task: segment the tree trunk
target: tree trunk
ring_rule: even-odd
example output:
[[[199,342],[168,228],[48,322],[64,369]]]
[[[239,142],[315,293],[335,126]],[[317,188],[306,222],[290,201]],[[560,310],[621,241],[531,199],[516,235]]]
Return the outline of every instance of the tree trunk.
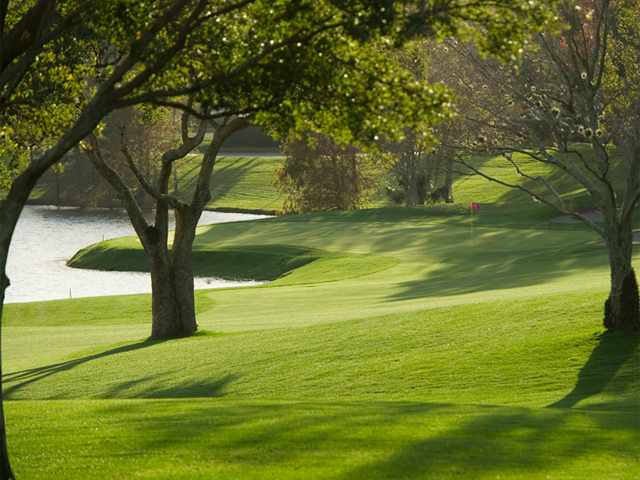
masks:
[[[59,209],[60,207],[60,173],[56,168],[55,173],[56,194],[56,205]]]
[[[406,201],[408,206],[415,206],[421,204],[420,199],[418,183],[419,179],[419,175],[415,173],[409,173],[405,178],[405,191]]]
[[[2,388],[0,388],[0,479],[4,480],[15,479],[10,463],[8,455],[8,449],[6,435],[6,430],[3,403],[4,400],[3,395]],[[0,317],[1,319],[4,300],[5,291],[9,284],[9,281],[5,274],[4,264],[2,270],[0,273]],[[2,378],[2,373],[1,360],[0,363],[0,378]]]
[[[83,112],[75,125],[59,140],[57,144],[40,157],[32,161],[28,167],[14,180],[6,198],[0,205],[0,325],[2,320],[4,300],[4,293],[9,284],[9,280],[6,276],[6,265],[12,236],[21,213],[36,183],[48,168],[54,164],[80,140],[92,130],[106,114],[105,110],[96,103],[95,110],[88,109]],[[0,392],[0,480],[15,479],[11,469],[8,455],[6,437],[4,415],[2,404],[3,399]]]
[[[635,272],[632,266],[633,238],[631,216],[629,221],[619,222],[614,209],[613,212],[603,211],[605,223],[605,239],[609,252],[611,275],[611,289],[609,297],[605,302],[604,317],[604,327],[611,331],[634,332],[640,331],[640,303],[638,287]]]
[[[201,212],[188,208],[183,212],[176,210],[176,226],[172,254],[172,263],[180,320],[179,327],[183,336],[191,335],[197,331],[194,290],[194,280],[192,256],[192,249],[198,220]]]
[[[197,223],[200,215],[195,215],[196,212],[181,212],[176,210],[176,225],[173,246],[170,254],[165,239],[155,227],[150,227],[146,230],[155,234],[160,241],[148,235],[143,243],[150,262],[150,271],[152,286],[152,337],[178,337],[189,336],[197,331],[194,289],[194,280],[192,257],[192,249]]]
[[[453,181],[453,162],[454,160],[453,155],[447,157],[446,170],[445,185],[445,190],[444,195],[445,203],[454,203],[452,187]]]
[[[171,337],[180,336],[182,332],[176,327],[179,316],[178,303],[172,267],[167,249],[166,243],[155,227],[147,227],[148,234],[144,246],[150,262],[150,274],[152,286],[152,337]]]

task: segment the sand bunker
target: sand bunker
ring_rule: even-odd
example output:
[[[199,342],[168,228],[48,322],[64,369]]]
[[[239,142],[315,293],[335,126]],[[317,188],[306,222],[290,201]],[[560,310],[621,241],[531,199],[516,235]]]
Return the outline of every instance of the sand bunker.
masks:
[[[597,208],[593,207],[576,208],[576,212],[582,215],[587,218],[593,222],[603,222],[603,217],[601,213]],[[557,215],[548,220],[548,222],[555,223],[575,223],[580,221],[568,216],[564,215]],[[638,231],[633,233],[633,244],[640,244],[640,231]],[[600,242],[595,245],[605,245],[604,242]]]
[[[603,222],[603,217],[601,213],[597,208],[593,207],[584,207],[574,210],[578,213],[582,215],[593,222]],[[548,220],[549,222],[556,223],[575,223],[580,221],[565,215],[557,215]]]

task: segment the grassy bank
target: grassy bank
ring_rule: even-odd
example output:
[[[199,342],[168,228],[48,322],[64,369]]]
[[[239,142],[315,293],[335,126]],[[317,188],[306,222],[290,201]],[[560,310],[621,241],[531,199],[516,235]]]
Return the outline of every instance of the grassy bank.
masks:
[[[309,249],[280,245],[245,245],[247,246],[231,247],[202,246],[193,251],[194,274],[198,276],[216,277],[227,279],[267,280],[274,280],[318,258],[319,252],[313,257]],[[68,263],[69,267],[116,271],[149,271],[149,260],[136,237],[124,237],[105,241],[83,249],[76,253]]]
[[[212,198],[207,207],[245,211],[273,212],[282,208],[283,200],[271,182],[277,165],[282,162],[282,158],[274,157],[256,158],[255,157],[218,157],[211,181],[211,190]],[[90,191],[80,194],[78,187],[87,179],[92,179],[97,175],[90,163],[77,165],[73,173],[61,175],[58,180],[54,171],[48,171],[37,184],[30,197],[29,203],[36,204],[56,205],[58,193],[56,181],[60,181],[60,195],[61,205],[77,205],[79,195],[91,200],[96,194]],[[197,180],[198,168],[203,156],[192,156],[180,165],[178,173],[178,189],[177,196],[184,199],[188,197],[195,187]],[[118,207],[120,203],[113,200],[104,200],[106,207]],[[175,193],[175,182],[171,181],[170,193]],[[7,191],[0,191],[0,200],[6,196]]]
[[[222,207],[272,211],[282,209],[283,200],[271,182],[277,165],[282,162],[282,158],[276,157],[255,158],[247,157],[224,157],[217,160],[211,180],[211,200],[208,205],[209,209]],[[195,187],[202,157],[193,157],[180,169],[179,190],[186,199]]]

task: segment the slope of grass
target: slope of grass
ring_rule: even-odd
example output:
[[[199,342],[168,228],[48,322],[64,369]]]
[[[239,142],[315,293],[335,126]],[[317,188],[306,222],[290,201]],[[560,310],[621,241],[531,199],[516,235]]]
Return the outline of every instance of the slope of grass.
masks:
[[[235,248],[224,247],[203,249],[197,247],[193,252],[194,275],[232,279],[273,280],[314,260],[311,253],[308,249],[283,245],[249,245]],[[136,237],[124,237],[105,241],[81,249],[67,262],[70,267],[103,270],[128,271],[149,271],[149,260]]]
[[[209,208],[230,207],[241,209],[266,210],[266,211],[282,209],[283,199],[271,183],[276,167],[283,159],[278,157],[256,158],[239,157],[238,158],[222,157],[217,160],[211,180],[211,200],[208,205]],[[199,170],[199,165],[202,160],[201,156],[190,157],[188,162],[180,168],[179,188],[181,197],[187,199],[189,194],[195,187]]]
[[[343,479],[492,478],[511,479],[538,478],[585,479],[635,478],[637,462],[630,446],[637,440],[628,422],[630,418],[606,411],[566,410],[403,402],[339,402],[317,401],[293,402],[230,401],[225,399],[162,399],[158,400],[128,400],[16,402],[7,418],[18,427],[13,450],[17,456],[24,452],[26,459],[17,465],[22,478],[130,479],[135,478],[177,479],[289,479],[320,478]],[[36,435],[38,443],[28,443]]]
[[[498,205],[506,213],[539,220],[544,220],[558,213],[551,207],[535,202],[524,192],[494,183],[489,182],[481,176],[458,174],[454,184],[454,198],[457,203],[466,204],[474,202]],[[533,178],[540,176],[549,181],[567,204],[574,207],[589,207],[593,205],[593,201],[581,184],[571,177],[552,165],[540,163],[525,156],[516,154],[514,157],[523,172]],[[531,179],[523,179],[509,162],[499,157],[480,157],[470,160],[472,164],[486,174],[512,184],[520,184],[548,198],[552,198],[542,182]],[[613,149],[610,153],[612,162],[611,177],[613,184],[619,187],[617,194],[622,195],[625,183],[627,172],[622,166],[623,159],[619,151]],[[576,151],[588,158],[591,150],[590,145],[577,143],[573,145]],[[461,166],[457,166],[458,173],[470,171]],[[596,186],[600,184],[592,178]],[[580,164],[579,160],[575,157],[576,163]]]
[[[469,193],[469,201],[481,201],[481,209],[474,213],[473,245],[468,205],[377,209],[275,218],[200,227],[196,241],[197,268],[212,274],[270,271],[275,281],[258,287],[196,291],[199,334],[189,339],[150,341],[150,297],[141,295],[7,305],[3,319],[3,368],[10,453],[19,478],[145,479],[451,479],[635,479],[640,468],[640,339],[602,331],[602,306],[609,289],[608,255],[593,232],[578,225],[548,227],[545,209],[525,198],[504,196],[492,183]],[[99,244],[82,255],[85,266],[144,268],[139,242],[127,237]]]

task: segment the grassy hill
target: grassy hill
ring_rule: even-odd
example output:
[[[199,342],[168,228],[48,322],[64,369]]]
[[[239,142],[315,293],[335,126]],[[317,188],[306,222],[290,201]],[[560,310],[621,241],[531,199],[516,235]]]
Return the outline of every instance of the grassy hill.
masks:
[[[208,207],[213,208],[227,208],[265,210],[277,210],[282,209],[284,199],[279,195],[276,189],[271,183],[276,167],[284,160],[280,157],[266,157],[262,158],[242,157],[224,157],[217,160],[211,183],[211,200]],[[188,195],[195,188],[201,157],[192,157],[187,164],[181,168],[179,185],[183,198],[188,199]]]
[[[150,296],[140,295],[7,305],[3,321],[3,364],[9,446],[17,475],[22,479],[381,479],[636,479],[640,466],[640,339],[604,333],[601,322],[609,281],[607,252],[595,234],[578,224],[557,225],[546,222],[554,212],[524,196],[474,177],[460,176],[454,193],[460,204],[413,208],[394,207],[284,217],[200,227],[196,243],[196,269],[199,274],[278,279],[258,287],[197,291],[199,334],[189,339],[150,341]],[[138,242],[131,238],[105,242],[85,251],[78,263],[99,268],[145,268]],[[580,206],[588,197],[568,183],[564,192]],[[472,247],[469,202],[481,203],[474,215]],[[247,176],[261,168],[259,162],[248,163]],[[253,181],[239,175],[234,184]],[[229,161],[228,173],[241,166]]]

